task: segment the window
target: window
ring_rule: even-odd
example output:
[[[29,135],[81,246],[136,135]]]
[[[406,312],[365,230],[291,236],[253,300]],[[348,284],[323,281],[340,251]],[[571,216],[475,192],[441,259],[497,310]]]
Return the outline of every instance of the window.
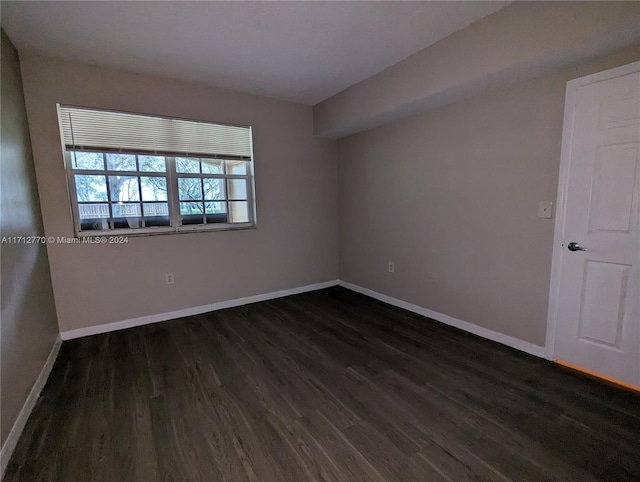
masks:
[[[251,128],[64,106],[58,106],[76,233],[79,237],[121,233],[134,234],[165,233],[217,229],[251,228],[255,223]]]

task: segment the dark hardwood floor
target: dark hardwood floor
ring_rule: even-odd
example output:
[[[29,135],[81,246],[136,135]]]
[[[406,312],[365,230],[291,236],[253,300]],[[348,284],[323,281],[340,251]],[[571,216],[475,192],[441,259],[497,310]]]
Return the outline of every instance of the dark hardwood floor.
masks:
[[[48,382],[8,466],[5,481],[294,481],[317,480],[337,481],[592,480],[640,480],[640,396],[572,372],[558,366],[337,287],[163,323],[65,342]]]

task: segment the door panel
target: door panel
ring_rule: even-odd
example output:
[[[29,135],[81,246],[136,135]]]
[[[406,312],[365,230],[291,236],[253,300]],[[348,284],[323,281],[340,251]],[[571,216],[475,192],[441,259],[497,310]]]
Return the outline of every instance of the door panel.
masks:
[[[570,363],[635,386],[640,386],[640,334],[639,287],[640,241],[639,235],[640,159],[640,63],[636,63],[619,75],[603,79],[601,74],[570,82],[567,91],[568,99],[564,134],[563,163],[568,163],[564,185],[561,180],[560,195],[564,195],[564,209],[556,226],[562,233],[556,239],[554,262],[559,264],[555,302],[555,357]],[[587,249],[571,251],[567,249],[571,241]]]
[[[599,124],[601,129],[605,129],[640,124],[640,115],[636,107],[640,101],[640,93],[636,91],[629,91],[608,96],[602,99],[600,106],[600,111]]]
[[[588,340],[609,347],[620,349],[621,336],[626,304],[626,295],[627,279],[629,266],[595,261],[586,261],[584,270],[585,276],[580,307],[579,336],[580,340]],[[601,320],[611,320],[607,323],[602,323]]]
[[[630,233],[633,212],[635,185],[638,181],[636,174],[638,170],[638,154],[640,144],[636,143],[598,148],[592,190],[590,225],[590,233],[597,231],[614,231]]]

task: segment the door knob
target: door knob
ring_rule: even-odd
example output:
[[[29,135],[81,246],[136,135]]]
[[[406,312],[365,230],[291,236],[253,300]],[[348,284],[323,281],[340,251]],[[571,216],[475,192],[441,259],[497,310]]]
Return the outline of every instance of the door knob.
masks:
[[[570,242],[567,247],[571,251],[587,251],[587,249],[583,247],[581,247],[578,243],[574,242]]]

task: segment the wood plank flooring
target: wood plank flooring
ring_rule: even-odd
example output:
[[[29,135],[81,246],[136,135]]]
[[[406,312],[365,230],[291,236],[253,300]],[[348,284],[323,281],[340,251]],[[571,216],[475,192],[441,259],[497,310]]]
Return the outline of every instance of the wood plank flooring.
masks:
[[[65,342],[48,382],[11,459],[4,481],[313,481],[640,480],[640,396],[355,293],[337,287],[153,325]]]

